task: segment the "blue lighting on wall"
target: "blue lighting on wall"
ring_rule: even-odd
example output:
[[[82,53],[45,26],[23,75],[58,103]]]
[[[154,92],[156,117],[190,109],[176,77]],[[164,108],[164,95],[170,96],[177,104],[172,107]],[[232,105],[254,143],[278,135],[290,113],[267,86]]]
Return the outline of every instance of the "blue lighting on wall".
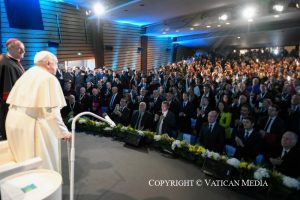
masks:
[[[138,26],[143,26],[149,24],[149,22],[142,22],[134,21],[120,20],[115,20],[115,22],[122,24],[128,24]]]
[[[208,46],[212,43],[207,39],[202,39],[201,38],[197,39],[185,40],[173,42],[173,44],[178,44],[184,46]]]

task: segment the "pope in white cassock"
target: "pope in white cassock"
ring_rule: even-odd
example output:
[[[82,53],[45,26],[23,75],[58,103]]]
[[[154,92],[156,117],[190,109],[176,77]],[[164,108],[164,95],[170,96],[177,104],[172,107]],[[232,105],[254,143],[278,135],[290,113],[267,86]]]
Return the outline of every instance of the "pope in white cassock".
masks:
[[[9,107],[9,111],[6,120],[6,127],[8,144],[17,163],[37,156],[42,158],[43,162],[41,168],[53,170],[60,172],[61,167],[60,144],[60,139],[71,139],[71,135],[62,120],[60,112],[60,109],[66,105],[65,99],[60,85],[57,79],[54,75],[56,74],[58,60],[55,55],[47,51],[41,51],[36,54],[34,60],[35,66],[26,71],[20,79],[16,83],[12,89],[7,100]]]

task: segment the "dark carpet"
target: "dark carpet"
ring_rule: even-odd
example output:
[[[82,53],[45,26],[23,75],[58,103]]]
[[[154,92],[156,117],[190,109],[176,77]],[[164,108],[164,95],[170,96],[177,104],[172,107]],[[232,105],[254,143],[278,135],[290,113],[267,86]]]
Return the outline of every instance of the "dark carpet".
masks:
[[[200,187],[196,186],[194,182],[194,187],[169,187],[165,186],[161,187],[149,187],[149,180],[153,179],[156,180],[182,180],[213,179],[212,177],[206,176],[202,173],[199,167],[181,159],[177,159],[169,155],[148,147],[137,148],[125,145],[123,142],[116,141],[109,137],[102,137],[90,135],[83,133],[76,133],[76,147],[75,176],[75,199],[78,200],[183,200],[206,199],[213,200],[226,199],[230,200],[241,199],[245,200],[256,199],[245,194],[246,190],[242,192],[233,188],[204,186]],[[63,189],[63,199],[69,199],[69,191],[68,168],[66,144],[62,144],[63,164],[62,162],[63,171],[63,178],[64,182]]]

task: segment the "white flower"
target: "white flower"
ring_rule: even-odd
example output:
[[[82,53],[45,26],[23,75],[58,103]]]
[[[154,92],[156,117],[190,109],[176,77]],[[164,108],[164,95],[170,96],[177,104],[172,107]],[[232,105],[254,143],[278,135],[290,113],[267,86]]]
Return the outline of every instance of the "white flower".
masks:
[[[80,118],[78,122],[80,123],[78,124],[86,124],[87,122],[87,120],[83,118]]]
[[[161,135],[154,135],[154,140],[157,141],[161,140]]]
[[[70,118],[68,121],[68,123],[72,122],[73,120],[73,118]]]
[[[109,131],[114,130],[110,127],[106,127],[102,130],[107,131]]]
[[[254,173],[254,178],[258,180],[260,180],[264,178],[269,178],[270,176],[267,169],[265,168],[258,168]]]
[[[213,152],[212,151],[212,156],[214,160],[219,160],[220,158],[221,157],[219,153]]]
[[[231,158],[227,160],[226,163],[236,168],[239,168],[240,165],[240,161],[238,159],[234,158]]]
[[[123,131],[127,131],[128,129],[128,127],[124,126],[122,126],[121,129]]]
[[[180,140],[176,140],[174,141],[173,142],[171,147],[173,151],[174,150],[175,150],[176,147],[179,148],[181,147],[181,143]]]
[[[293,188],[297,189],[298,191],[300,188],[300,183],[297,179],[286,176],[284,176],[282,177],[283,183],[286,187]]]
[[[140,136],[144,136],[144,132],[140,130],[137,131]]]

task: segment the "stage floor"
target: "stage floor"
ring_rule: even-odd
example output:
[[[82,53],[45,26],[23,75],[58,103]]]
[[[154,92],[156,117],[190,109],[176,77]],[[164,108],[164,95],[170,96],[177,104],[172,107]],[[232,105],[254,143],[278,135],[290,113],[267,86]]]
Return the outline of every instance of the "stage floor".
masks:
[[[83,133],[76,133],[76,140],[75,183],[75,200],[182,200],[207,199],[212,200],[229,199],[227,200],[241,199],[245,200],[252,199],[243,193],[234,191],[233,189],[219,186],[196,186],[196,180],[201,179],[202,181],[209,180],[215,180],[212,177],[206,176],[201,172],[200,168],[193,164],[180,159],[176,159],[169,155],[160,152],[151,148],[136,148],[126,145],[122,142],[116,141],[109,137],[102,137],[90,135]],[[150,179],[152,184],[157,180],[195,180],[192,187],[185,187],[149,186]],[[63,188],[63,199],[69,199],[69,191],[68,170],[66,145],[64,142],[62,152],[62,161],[64,183]]]

